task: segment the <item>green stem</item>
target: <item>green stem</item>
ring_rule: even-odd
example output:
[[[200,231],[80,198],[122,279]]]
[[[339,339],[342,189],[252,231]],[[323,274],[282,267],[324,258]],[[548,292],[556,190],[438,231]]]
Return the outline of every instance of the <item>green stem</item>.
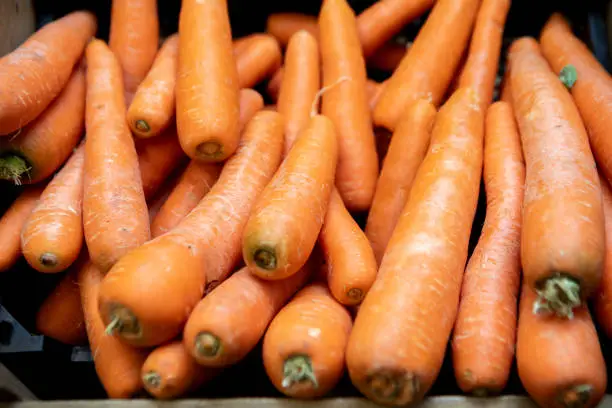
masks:
[[[318,383],[315,375],[314,374],[310,358],[308,356],[301,355],[289,357],[285,362],[283,369],[284,377],[281,385],[285,388],[289,388],[295,383],[310,381],[315,389],[318,388]]]
[[[271,270],[275,269],[277,265],[277,261],[276,256],[274,249],[265,247],[267,248],[257,248],[253,254],[253,259],[256,264],[262,269]]]
[[[31,167],[25,159],[15,154],[4,155],[5,156],[0,157],[0,179],[13,181],[12,182],[17,185],[21,185],[21,181],[23,177],[27,175],[31,168]]]
[[[121,325],[121,321],[119,317],[118,316],[114,316],[112,320],[106,328],[105,330],[105,334],[108,335],[113,335],[116,330],[120,330]]]
[[[575,83],[577,79],[577,70],[573,65],[569,64],[564,66],[559,74],[559,78],[566,87],[571,90]]]
[[[111,321],[105,330],[106,334],[111,335],[115,333],[125,338],[132,338],[137,339],[142,336],[142,330],[138,320],[130,310],[123,306],[115,305],[111,308],[110,317]]]
[[[580,284],[574,279],[570,277],[558,274],[555,276],[547,279],[544,283],[542,289],[536,291],[538,295],[538,299],[534,304],[533,309],[533,313],[538,314],[544,312],[554,313],[561,317],[569,318],[573,318],[573,309],[580,306],[582,302],[580,296]]]
[[[150,131],[150,127],[146,121],[141,119],[135,121],[135,127],[140,131],[145,133]]]
[[[143,375],[143,381],[145,385],[147,385],[152,388],[158,388],[161,384],[161,376],[157,373],[152,371]]]
[[[221,342],[219,338],[211,333],[207,332],[204,332],[197,335],[195,342],[195,349],[197,354],[204,357],[210,358],[215,357],[219,355],[221,350]]]

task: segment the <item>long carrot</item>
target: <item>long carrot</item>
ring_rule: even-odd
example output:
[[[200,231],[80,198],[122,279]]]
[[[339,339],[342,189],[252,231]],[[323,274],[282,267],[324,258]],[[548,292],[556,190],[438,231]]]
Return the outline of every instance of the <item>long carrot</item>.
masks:
[[[369,210],[374,193],[378,171],[378,160],[367,98],[365,91],[366,73],[353,12],[345,0],[324,0],[319,17],[321,58],[323,67],[323,84],[327,90],[322,96],[322,113],[330,118],[337,130],[339,151],[336,185],[348,209],[355,211]]]
[[[41,114],[60,93],[68,81],[73,70],[87,43],[97,30],[95,16],[87,12],[75,12],[46,25],[34,34],[16,50],[0,59],[1,96],[0,103],[0,135],[7,135],[25,126]]]
[[[180,142],[187,155],[193,159],[209,161],[222,161],[232,155],[238,146],[239,138],[238,122],[239,112],[239,82],[232,48],[230,27],[226,0],[201,1],[197,0],[184,0],[182,4],[179,22],[179,32],[180,38],[178,72],[176,91],[177,123]]]
[[[429,147],[430,137],[436,113],[435,107],[429,102],[425,100],[418,100],[408,106],[407,110],[403,115],[391,139],[377,184],[372,206],[369,213],[365,229],[366,234],[372,246],[378,265],[381,262],[391,236],[409,196],[414,179]],[[378,138],[385,136],[380,134]]]
[[[608,180],[612,180],[612,163],[609,158],[612,154],[612,143],[609,136],[609,132],[612,127],[612,79],[609,74],[585,45],[577,38],[573,34],[569,25],[560,14],[553,14],[542,30],[540,41],[543,53],[555,72],[559,73],[565,68],[575,70],[577,79],[571,88],[572,95],[587,128],[592,149],[596,160],[602,171]]]
[[[520,278],[520,235],[525,169],[518,132],[511,107],[504,102],[496,102],[487,111],[484,156],[484,175],[487,203],[487,214],[481,236],[467,267],[463,283],[459,308],[452,341],[454,368],[458,384],[463,391],[480,395],[501,392],[508,379],[513,358],[516,333],[517,306]],[[489,358],[483,359],[484,354]]]
[[[276,314],[293,294],[304,284],[311,272],[310,264],[306,264],[299,272],[286,279],[278,281],[267,281],[254,276],[246,267],[237,272],[202,299],[191,314],[185,326],[183,337],[183,341],[186,348],[200,364],[213,367],[223,367],[236,363],[246,356],[257,344],[263,336],[267,326]]]
[[[481,0],[438,0],[405,57],[395,71],[382,93],[373,113],[374,125],[393,131],[410,102],[419,99],[426,99],[436,106],[440,104],[458,66],[468,42]]]
[[[0,138],[0,179],[12,181],[16,184],[22,184],[36,183],[47,178],[62,165],[69,156],[83,134],[85,109],[85,76],[81,69],[77,68],[64,89],[42,114],[13,137],[6,137]]]
[[[236,66],[240,88],[249,88],[255,86],[263,80],[271,76],[277,71],[281,64],[282,55],[280,47],[277,41],[273,36],[266,34],[253,34],[244,45],[244,47],[236,57]]]
[[[541,53],[537,42],[530,38],[522,38],[514,42],[509,51],[512,101],[520,131],[526,166],[526,185],[523,209],[523,220],[521,254],[524,278],[528,285],[540,293],[539,301],[534,305],[535,309],[547,309],[563,316],[571,317],[573,308],[579,306],[598,286],[601,279],[605,248],[604,222],[599,181],[587,134],[579,113],[569,93],[551,70]]]
[[[392,405],[403,405],[420,400],[431,386],[440,369],[456,315],[472,223],[478,198],[482,165],[482,140],[484,117],[479,107],[479,99],[474,89],[458,89],[440,110],[432,134],[431,147],[416,176],[410,196],[383,259],[377,279],[360,307],[349,341],[346,358],[350,377],[357,388],[374,402]]]
[[[604,267],[602,276],[602,280],[597,294],[594,299],[595,312],[597,321],[608,338],[612,337],[612,194],[609,183],[604,176],[600,175],[600,179],[602,194],[603,209],[605,218],[606,248]]]
[[[280,161],[283,138],[282,119],[277,112],[259,112],[249,123],[244,131],[239,150],[225,165],[215,186],[179,225],[169,232],[152,240],[123,257],[108,274],[102,285],[100,295],[100,311],[110,333],[114,332],[126,342],[140,346],[158,345],[173,339],[180,331],[189,314],[204,294],[207,279],[210,285],[226,278],[240,258],[242,232],[255,201],[277,168]],[[155,299],[165,299],[161,303]]]
[[[525,389],[538,405],[551,408],[584,407],[594,407],[598,405],[605,393],[607,382],[606,367],[596,331],[587,307],[583,306],[576,309],[572,320],[560,319],[555,316],[541,315],[532,313],[532,306],[539,296],[524,284],[520,302],[516,351],[518,374]]]
[[[92,262],[104,273],[125,253],[150,239],[150,234],[147,210],[134,142],[125,119],[125,104],[119,64],[111,50],[101,40],[92,40],[86,49],[87,65],[87,96],[86,119],[87,136],[85,146],[85,165],[83,187],[83,219],[85,238]]]
[[[264,337],[263,346],[263,362],[269,378],[278,390],[288,396],[296,398],[314,398],[323,396],[333,389],[340,379],[344,370],[344,355],[353,320],[347,310],[335,300],[324,284],[316,283],[301,290],[277,315],[272,321]]]

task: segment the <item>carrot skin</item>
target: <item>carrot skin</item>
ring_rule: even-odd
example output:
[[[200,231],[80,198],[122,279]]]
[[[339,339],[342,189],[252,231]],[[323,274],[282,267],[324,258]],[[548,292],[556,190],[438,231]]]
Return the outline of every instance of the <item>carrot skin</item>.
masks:
[[[274,74],[269,80],[266,88],[266,92],[271,99],[276,103],[278,103],[278,99],[280,94],[280,89],[282,85],[284,74],[284,66],[281,66]]]
[[[277,40],[273,37],[267,34],[252,34],[239,52],[235,44],[234,49],[236,54],[236,66],[239,83],[240,88],[249,88],[255,86],[263,80],[271,76],[280,68],[282,56],[280,47]]]
[[[605,258],[601,284],[594,299],[595,312],[597,321],[605,334],[608,338],[612,337],[612,194],[609,183],[604,176],[600,174],[600,181],[602,192],[602,198],[605,222],[606,248]]]

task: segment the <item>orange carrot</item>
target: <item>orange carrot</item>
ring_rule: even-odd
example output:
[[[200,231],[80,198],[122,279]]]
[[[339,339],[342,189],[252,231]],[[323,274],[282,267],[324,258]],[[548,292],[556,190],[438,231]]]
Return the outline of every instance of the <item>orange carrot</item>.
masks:
[[[524,279],[528,286],[539,292],[539,301],[534,305],[535,309],[546,309],[563,316],[571,317],[573,309],[594,292],[600,283],[604,259],[605,245],[604,220],[599,181],[587,134],[579,113],[569,93],[550,69],[535,40],[530,38],[522,38],[514,42],[509,51],[510,75],[513,106],[520,131],[526,166],[526,173],[521,252]]]
[[[502,392],[508,379],[514,354],[517,318],[516,313],[520,279],[520,233],[525,171],[519,135],[510,105],[503,102],[497,102],[488,109],[486,120],[484,160],[484,177],[487,201],[487,214],[481,236],[467,267],[463,283],[459,308],[452,341],[454,367],[458,384],[463,391],[479,395]]]
[[[418,401],[427,393],[440,370],[456,315],[472,223],[478,198],[482,165],[482,139],[484,118],[479,106],[479,97],[473,89],[460,88],[441,109],[432,132],[431,146],[415,178],[409,200],[403,211],[383,259],[377,279],[360,307],[349,341],[346,358],[351,380],[360,391],[375,402],[390,405],[404,405]]]
[[[377,185],[371,209],[367,221],[365,232],[370,241],[378,264],[380,264],[390,238],[406,203],[415,177],[429,146],[431,130],[433,126],[436,110],[430,102],[423,100],[418,100],[408,106],[392,137]],[[384,137],[384,134],[376,137]]]
[[[411,42],[405,45],[392,42],[388,42],[375,52],[371,56],[367,57],[366,64],[370,67],[384,71],[393,72],[399,65],[411,47]]]
[[[177,123],[180,143],[187,155],[193,159],[209,161],[222,161],[232,155],[238,146],[239,138],[238,122],[239,112],[239,81],[231,43],[231,32],[227,10],[226,0],[201,1],[197,0],[183,0],[179,22],[180,42],[176,94]]]
[[[36,183],[47,178],[61,166],[70,155],[83,134],[85,109],[85,79],[83,71],[77,68],[64,89],[60,94],[38,118],[22,129],[15,136],[0,138],[0,179],[12,181],[16,184],[25,184]]]
[[[594,303],[597,321],[608,338],[612,337],[612,194],[609,184],[601,174],[600,179],[602,194],[602,200],[605,219],[606,249],[604,266],[601,283]]]
[[[263,80],[273,75],[280,67],[282,57],[280,47],[276,39],[270,35],[264,34],[253,34],[245,44],[243,48],[236,57],[236,64],[239,84],[240,88],[247,88],[255,86]]]
[[[16,50],[0,59],[0,78],[2,78],[2,88],[0,100],[0,135],[7,135],[25,126],[41,114],[65,87],[75,66],[87,43],[94,34],[97,28],[95,18],[90,12],[74,12],[54,22],[48,24],[35,33]]]
[[[335,300],[324,284],[316,283],[301,290],[277,315],[272,321],[264,337],[263,348],[263,360],[268,376],[276,388],[287,396],[295,398],[311,398],[322,397],[332,390],[341,378],[344,370],[344,355],[352,323],[351,317],[347,310]]]
[[[110,333],[114,332],[126,342],[142,346],[158,345],[173,339],[178,335],[193,308],[203,296],[207,279],[210,285],[227,277],[240,257],[242,232],[255,201],[279,165],[283,139],[282,119],[277,112],[258,112],[246,127],[237,153],[225,164],[217,182],[211,190],[181,223],[172,230],[132,251],[122,258],[109,273],[102,284],[100,292],[100,311]],[[155,299],[165,299],[161,303]]]
[[[280,67],[268,82],[266,89],[268,95],[273,101],[277,103],[279,98],[280,90],[282,83],[284,75],[284,67]]]

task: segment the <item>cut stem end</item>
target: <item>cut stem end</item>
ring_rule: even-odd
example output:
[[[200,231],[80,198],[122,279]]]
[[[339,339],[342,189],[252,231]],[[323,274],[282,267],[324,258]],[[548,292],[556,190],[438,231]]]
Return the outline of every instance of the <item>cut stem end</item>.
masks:
[[[48,252],[42,254],[39,259],[40,264],[45,267],[50,268],[57,266],[58,262],[57,256],[55,254],[49,253]]]
[[[218,356],[221,350],[221,342],[219,338],[211,333],[205,332],[197,335],[195,342],[195,350],[197,355],[208,358],[212,358]]]
[[[143,132],[145,133],[150,131],[151,129],[147,122],[144,120],[140,119],[135,121],[135,127],[138,131]]]
[[[21,185],[23,177],[28,175],[31,168],[25,159],[17,155],[11,154],[0,157],[0,179],[12,181],[15,185]]]
[[[117,334],[125,338],[137,338],[142,336],[142,330],[138,320],[134,314],[126,308],[122,306],[115,306],[110,313],[110,322],[106,328],[105,333],[109,335]]]
[[[282,383],[283,388],[290,388],[293,384],[297,383],[310,382],[316,390],[318,387],[318,383],[312,367],[312,365],[310,357],[303,355],[289,357],[285,362],[283,368],[283,375],[284,375]]]
[[[260,248],[255,251],[253,255],[253,259],[257,266],[263,269],[270,270],[275,269],[277,265],[277,261],[275,251],[270,248]]]
[[[352,288],[347,291],[347,296],[350,300],[356,304],[360,303],[363,300],[364,294],[362,290],[358,288]]]
[[[538,295],[538,300],[534,303],[533,310],[533,314],[548,313],[554,313],[560,317],[573,318],[573,309],[580,306],[582,302],[580,296],[580,284],[574,279],[570,277],[559,274],[547,279],[541,289],[536,291]]]
[[[161,384],[162,380],[160,375],[157,373],[152,371],[143,375],[143,381],[144,385],[148,388],[159,388]]]
[[[205,159],[216,159],[223,155],[223,150],[222,145],[217,142],[211,141],[210,142],[206,142],[199,144],[196,148],[197,152]]]
[[[367,386],[370,395],[374,398],[375,402],[379,402],[385,404],[402,405],[406,405],[415,401],[420,387],[419,381],[413,373],[399,374],[381,371],[376,373],[369,377]]]
[[[593,390],[593,386],[589,384],[583,384],[579,385],[573,386],[563,391],[560,397],[561,402],[563,407],[570,408],[580,408],[584,407],[588,405],[592,395]]]

